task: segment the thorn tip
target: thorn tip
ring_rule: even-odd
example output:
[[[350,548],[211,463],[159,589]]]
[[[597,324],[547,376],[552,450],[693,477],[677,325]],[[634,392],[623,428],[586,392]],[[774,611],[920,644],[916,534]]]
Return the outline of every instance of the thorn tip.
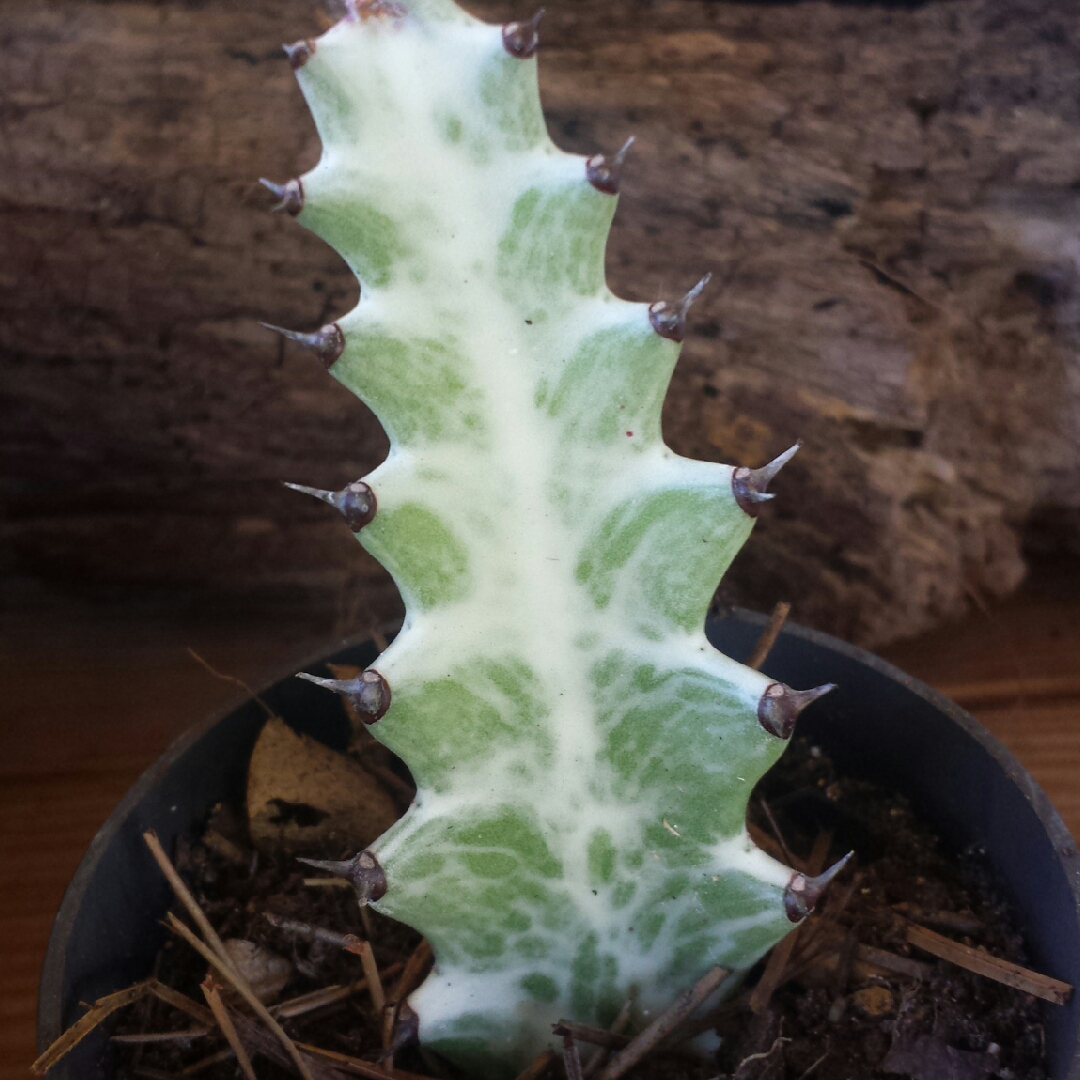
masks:
[[[334,492],[284,481],[284,486],[296,491],[312,495],[339,510],[354,533],[359,533],[361,529],[374,519],[377,509],[377,501],[374,491],[361,479],[347,485],[344,489]]]
[[[797,691],[780,682],[772,682],[766,688],[757,706],[757,717],[762,727],[770,734],[781,739],[786,740],[790,738],[799,714],[814,701],[835,689],[837,684],[828,683],[805,691]]]
[[[370,902],[380,900],[387,892],[387,882],[385,874],[375,855],[370,850],[363,850],[351,859],[341,862],[298,858],[300,862],[316,868],[326,870],[349,881],[356,893],[360,906],[365,906]]]
[[[260,178],[259,182],[271,192],[280,202],[272,210],[276,212],[284,210],[294,217],[300,213],[304,205],[304,194],[301,181],[297,179],[290,180],[284,185],[278,184],[265,178]]]
[[[532,57],[535,53],[539,43],[538,27],[541,19],[545,13],[545,9],[540,7],[530,20],[523,22],[511,22],[502,27],[502,40],[505,50],[511,55],[519,59],[527,59]]]
[[[817,877],[809,877],[799,872],[795,872],[784,890],[783,901],[785,913],[790,921],[796,923],[811,913],[830,883],[848,863],[855,854],[850,850],[845,856]]]
[[[345,348],[345,339],[338,323],[326,324],[317,331],[308,333],[294,331],[261,321],[262,326],[273,331],[310,349],[321,359],[328,370],[342,354]]]
[[[635,141],[635,137],[631,136],[609,162],[604,154],[595,154],[586,160],[586,177],[589,183],[599,191],[612,195],[618,194],[621,182],[622,165],[630,148]]]
[[[329,679],[306,673],[298,673],[297,677],[337,693],[346,698],[358,713],[363,723],[370,726],[380,720],[386,713],[390,707],[392,699],[391,689],[385,678],[375,668],[367,668],[354,678],[345,680]]]
[[[713,276],[710,271],[676,304],[670,304],[665,301],[658,301],[649,307],[649,319],[655,331],[661,336],[680,343],[685,337],[687,315],[691,306],[701,293]]]
[[[786,463],[795,455],[802,445],[802,441],[798,440],[795,444],[761,468],[753,469],[744,466],[734,469],[732,476],[732,490],[737,503],[750,517],[756,517],[762,503],[774,497],[774,493],[767,492],[768,485]]]
[[[310,40],[302,40],[289,44],[283,45],[283,49],[293,70],[297,71],[308,61],[315,51],[315,43]]]

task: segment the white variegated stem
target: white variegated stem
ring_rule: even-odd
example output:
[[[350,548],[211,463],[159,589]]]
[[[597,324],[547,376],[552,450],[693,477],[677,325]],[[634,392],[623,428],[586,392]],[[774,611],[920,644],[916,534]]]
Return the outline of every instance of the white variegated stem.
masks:
[[[297,220],[336,247],[362,284],[359,304],[313,335],[277,330],[316,351],[339,381],[369,404],[390,435],[390,455],[374,472],[340,492],[290,485],[334,505],[399,584],[407,612],[403,630],[372,669],[353,680],[306,679],[345,695],[373,722],[372,733],[406,761],[419,787],[408,813],[367,851],[334,871],[350,876],[362,900],[422,931],[435,952],[436,969],[412,998],[421,1038],[478,1075],[512,1074],[550,1043],[553,1020],[609,1024],[634,986],[643,1010],[660,1009],[714,966],[743,971],[789,929],[787,908],[807,901],[814,887],[752,845],[744,824],[752,785],[781,754],[798,710],[811,700],[714,651],[701,630],[714,587],[749,534],[766,485],[793,450],[759,471],[679,458],[661,440],[661,407],[692,304],[708,277],[676,304],[635,305],[613,296],[604,279],[605,245],[628,143],[611,160],[562,154],[548,138],[536,85],[537,20],[489,28],[445,0],[361,0],[344,20],[320,37],[287,48],[324,145],[319,163],[296,182],[268,186]]]

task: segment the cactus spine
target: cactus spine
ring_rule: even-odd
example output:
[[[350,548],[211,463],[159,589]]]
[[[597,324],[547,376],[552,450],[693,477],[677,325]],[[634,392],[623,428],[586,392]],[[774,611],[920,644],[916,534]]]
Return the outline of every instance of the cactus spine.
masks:
[[[643,1009],[658,1009],[714,965],[743,970],[805,914],[814,885],[773,860],[750,844],[743,822],[750,788],[782,751],[799,708],[810,700],[715,652],[703,636],[703,618],[716,584],[749,534],[767,483],[788,455],[760,471],[678,458],[661,441],[660,410],[697,289],[680,303],[632,304],[607,289],[603,262],[622,160],[564,154],[548,138],[536,87],[536,21],[499,28],[479,23],[448,0],[368,0],[319,38],[286,48],[323,140],[322,158],[307,176],[271,188],[285,209],[341,253],[362,284],[360,304],[336,323],[298,338],[378,414],[392,441],[388,460],[342,493],[309,491],[342,510],[362,542],[394,576],[408,609],[403,632],[361,680],[323,683],[353,698],[379,739],[406,760],[420,788],[410,812],[351,865],[361,899],[424,932],[436,952],[436,969],[413,998],[422,1041],[487,1074],[512,1071],[549,1041],[552,1020],[609,1023],[633,984]]]

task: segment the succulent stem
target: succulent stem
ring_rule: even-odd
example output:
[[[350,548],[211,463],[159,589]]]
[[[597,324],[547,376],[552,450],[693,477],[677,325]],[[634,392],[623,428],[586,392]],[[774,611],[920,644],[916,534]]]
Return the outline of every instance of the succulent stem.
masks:
[[[417,796],[406,815],[354,861],[320,865],[354,880],[359,898],[422,933],[437,957],[434,971],[410,997],[425,1047],[444,1050],[469,1076],[512,1077],[551,1044],[551,1020],[607,1025],[633,984],[642,1010],[657,1012],[710,972],[744,970],[789,930],[782,897],[809,895],[789,869],[753,847],[746,831],[747,793],[781,753],[800,709],[826,690],[794,691],[710,648],[702,625],[717,583],[750,533],[768,481],[788,455],[757,471],[679,457],[662,442],[661,409],[689,314],[709,275],[679,300],[637,305],[613,295],[605,279],[605,246],[630,139],[613,155],[567,156],[551,143],[538,96],[536,61],[539,18],[488,27],[447,0],[351,0],[347,16],[318,39],[286,48],[323,144],[322,159],[296,182],[266,185],[299,222],[338,250],[361,284],[357,307],[312,334],[268,327],[316,352],[337,380],[371,407],[390,437],[390,455],[371,474],[337,492],[289,484],[339,509],[363,546],[393,575],[407,608],[403,629],[372,668],[349,680],[301,676],[346,697],[417,781]]]

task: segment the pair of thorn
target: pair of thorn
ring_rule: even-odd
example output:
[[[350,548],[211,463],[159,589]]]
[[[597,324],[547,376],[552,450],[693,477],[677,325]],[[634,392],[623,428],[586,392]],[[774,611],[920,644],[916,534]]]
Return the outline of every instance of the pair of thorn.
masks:
[[[506,24],[502,29],[502,43],[507,52],[518,59],[529,59],[534,55],[539,44],[538,26],[546,10],[541,7],[530,20]],[[346,0],[346,21],[355,22],[370,16],[380,16],[394,18],[404,18],[408,11],[403,5],[390,0]],[[315,43],[309,39],[282,46],[294,71],[303,67],[315,52]]]
[[[586,178],[593,187],[602,192],[613,195],[618,193],[621,181],[622,168],[627,154],[636,139],[631,135],[610,161],[602,154],[596,154],[586,159]],[[292,217],[298,216],[304,208],[305,195],[301,179],[292,179],[281,185],[262,176],[258,181],[280,201],[271,210],[277,212],[285,211]]]
[[[680,343],[685,337],[687,312],[712,277],[709,273],[675,305],[662,300],[651,305],[648,312],[651,325],[660,336]],[[261,325],[312,350],[322,361],[328,369],[341,357],[345,347],[345,338],[338,323],[328,324],[313,332],[298,332],[261,321]],[[274,188],[279,187],[263,180],[264,185]],[[752,495],[747,495],[749,501],[756,501]]]
[[[358,533],[375,518],[377,510],[377,499],[371,487],[362,480],[356,480],[339,491],[332,491],[285,481],[284,486],[296,491],[312,495],[338,510],[354,533]],[[736,502],[749,516],[756,517],[764,503],[774,498],[775,494],[767,490],[768,485],[786,463],[792,458],[802,445],[801,440],[764,466],[756,469],[737,467],[732,474],[732,490]],[[295,340],[309,339],[318,336],[297,334],[264,323],[262,324]]]
[[[756,716],[763,729],[773,736],[785,741],[791,737],[798,717],[804,709],[818,699],[836,688],[835,684],[830,683],[806,690],[795,690],[783,683],[770,682],[758,702]],[[373,668],[368,668],[352,679],[329,679],[301,672],[298,677],[343,696],[353,705],[365,724],[374,724],[386,714],[392,702],[391,688],[383,675]]]
[[[342,861],[317,860],[300,858],[300,862],[315,868],[327,871],[349,882],[361,907],[382,898],[387,893],[387,877],[375,854],[368,850],[363,850],[350,859]],[[795,872],[787,883],[782,895],[784,911],[790,922],[798,923],[813,911],[829,885],[851,860],[855,852],[850,852],[817,877]]]

